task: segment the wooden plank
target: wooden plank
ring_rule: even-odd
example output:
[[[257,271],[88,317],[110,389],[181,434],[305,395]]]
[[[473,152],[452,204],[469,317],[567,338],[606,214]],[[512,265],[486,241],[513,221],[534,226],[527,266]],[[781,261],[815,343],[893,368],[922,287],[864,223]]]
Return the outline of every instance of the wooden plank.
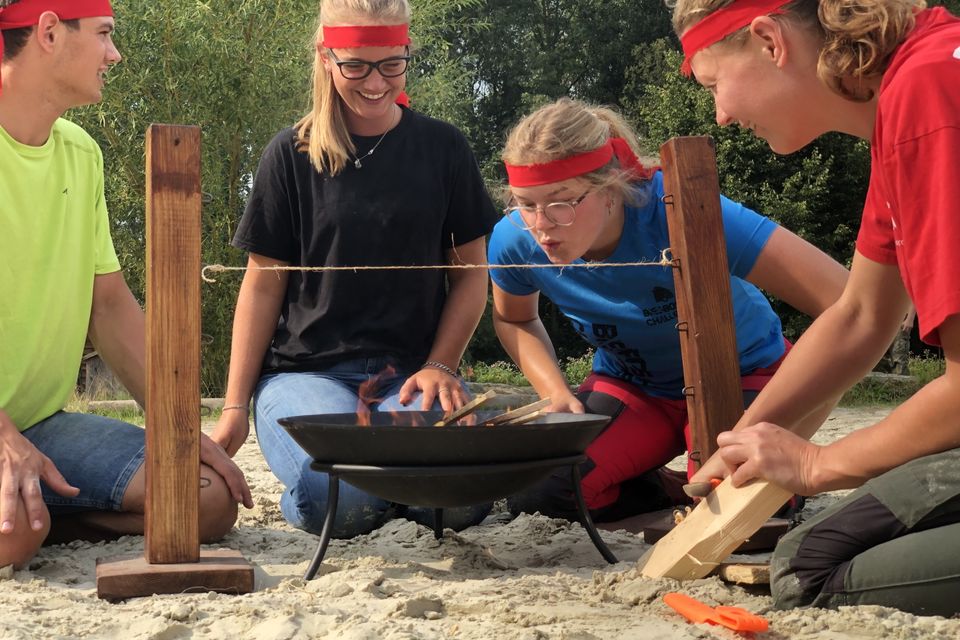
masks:
[[[793,494],[767,481],[755,480],[739,488],[734,487],[728,477],[705,498],[677,525],[640,559],[639,566],[643,575],[651,578],[668,577],[683,580],[702,578],[714,571],[724,559],[760,528]]]
[[[786,519],[773,517],[767,520],[740,545],[734,549],[733,553],[742,554],[773,550],[780,537],[789,531],[790,521]],[[655,544],[674,529],[677,525],[672,510],[671,513],[651,522],[641,530],[644,542],[648,544]]]
[[[719,433],[732,427],[743,414],[743,405],[728,266],[720,204],[719,184],[712,137],[678,137],[667,141],[660,149],[671,253],[676,265],[674,271],[681,350],[692,439],[691,458],[697,466],[716,451],[716,438]]]
[[[145,558],[139,555],[107,560],[98,559],[96,568],[98,597],[114,601],[157,594],[173,594],[189,592],[206,592],[211,591],[234,594],[251,593],[254,588],[254,574],[252,568],[238,551],[227,549],[203,551],[195,563],[148,564]]]
[[[738,584],[748,584],[752,585],[761,584],[770,584],[770,565],[766,563],[722,563],[718,569],[717,574],[723,581]]]
[[[199,561],[200,311],[200,225],[201,203],[200,178],[200,129],[194,126],[150,125],[146,142],[146,217],[147,223],[146,288],[147,389],[146,398],[146,481],[145,556],[148,563],[183,563]]]

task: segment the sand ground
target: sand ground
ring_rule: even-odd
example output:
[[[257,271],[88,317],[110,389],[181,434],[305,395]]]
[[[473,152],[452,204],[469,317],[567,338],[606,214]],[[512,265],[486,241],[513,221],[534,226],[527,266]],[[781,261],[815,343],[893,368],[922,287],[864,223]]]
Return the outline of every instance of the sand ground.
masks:
[[[737,634],[720,628],[686,623],[661,602],[663,593],[679,590],[711,604],[737,605],[767,616],[771,629],[757,638],[793,639],[960,638],[960,619],[920,617],[881,607],[852,607],[834,611],[817,610],[773,611],[764,588],[729,586],[715,577],[679,584],[670,580],[649,580],[638,577],[635,564],[647,547],[637,535],[625,531],[603,532],[603,537],[621,562],[607,566],[580,526],[539,516],[522,516],[510,522],[503,514],[489,518],[484,524],[435,540],[431,530],[400,519],[369,535],[332,543],[317,578],[309,583],[301,579],[316,545],[316,538],[284,524],[277,505],[280,486],[266,467],[252,436],[237,456],[254,492],[256,508],[242,512],[238,525],[221,545],[240,550],[256,571],[256,592],[241,596],[207,593],[155,596],[112,605],[96,598],[94,560],[142,552],[143,537],[127,537],[111,543],[77,543],[45,548],[25,571],[0,572],[0,606],[5,611],[0,633],[2,639],[83,638],[174,640],[187,638],[281,640],[296,638],[391,639],[548,639],[569,640],[656,638],[736,638]],[[825,441],[884,416],[886,409],[837,409],[815,439]],[[810,501],[807,508],[811,514],[837,498],[829,494]]]

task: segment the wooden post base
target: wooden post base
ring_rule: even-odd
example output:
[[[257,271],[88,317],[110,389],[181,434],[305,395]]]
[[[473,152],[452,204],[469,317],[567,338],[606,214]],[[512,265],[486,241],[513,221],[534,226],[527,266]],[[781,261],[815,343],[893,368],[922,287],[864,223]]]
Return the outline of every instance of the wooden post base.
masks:
[[[201,550],[199,561],[187,563],[149,564],[143,555],[119,557],[114,559],[98,558],[96,566],[97,594],[99,598],[115,601],[157,594],[171,594],[212,591],[233,594],[244,594],[254,591],[254,574],[252,566],[245,560],[239,551],[229,549]]]

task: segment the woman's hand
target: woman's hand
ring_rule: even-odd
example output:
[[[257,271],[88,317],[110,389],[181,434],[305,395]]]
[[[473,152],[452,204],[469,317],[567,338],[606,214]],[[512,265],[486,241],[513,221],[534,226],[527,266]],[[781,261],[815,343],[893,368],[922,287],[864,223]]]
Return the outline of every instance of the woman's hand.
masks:
[[[439,400],[442,409],[446,414],[456,410],[469,401],[469,397],[458,378],[446,372],[434,367],[425,367],[414,374],[404,383],[400,390],[398,399],[401,404],[406,405],[412,401],[417,390],[422,393],[421,402],[421,410],[426,411],[430,410],[435,400]]]
[[[237,503],[242,504],[248,509],[254,506],[250,489],[242,472],[223,448],[211,438],[201,432],[200,437],[200,462],[210,467],[223,478],[229,489],[233,498]]]
[[[249,432],[249,416],[246,410],[237,409],[223,411],[217,423],[211,436],[211,440],[220,445],[232,459],[248,436]]]
[[[814,480],[817,462],[822,448],[793,433],[774,424],[763,422],[735,431],[724,432],[718,435],[719,455],[728,468],[734,486],[740,486],[755,478],[762,478],[799,495],[812,495],[818,491]]]
[[[571,393],[560,395],[551,395],[551,404],[546,410],[547,412],[585,414],[585,409],[581,401]]]

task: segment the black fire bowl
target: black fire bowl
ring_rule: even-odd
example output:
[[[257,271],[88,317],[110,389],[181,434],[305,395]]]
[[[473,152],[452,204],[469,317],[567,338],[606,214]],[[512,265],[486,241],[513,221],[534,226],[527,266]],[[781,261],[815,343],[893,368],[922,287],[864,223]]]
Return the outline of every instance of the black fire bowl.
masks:
[[[583,459],[583,452],[605,427],[610,417],[591,414],[548,413],[524,424],[493,426],[455,424],[439,427],[431,426],[443,417],[442,412],[371,413],[369,426],[357,426],[357,414],[338,414],[298,416],[281,419],[280,423],[297,443],[315,460],[312,468],[338,476],[361,490],[397,503],[427,507],[444,508],[484,503],[515,493],[545,478],[557,467],[574,465]],[[500,414],[496,412],[476,412],[476,421],[480,423]]]

